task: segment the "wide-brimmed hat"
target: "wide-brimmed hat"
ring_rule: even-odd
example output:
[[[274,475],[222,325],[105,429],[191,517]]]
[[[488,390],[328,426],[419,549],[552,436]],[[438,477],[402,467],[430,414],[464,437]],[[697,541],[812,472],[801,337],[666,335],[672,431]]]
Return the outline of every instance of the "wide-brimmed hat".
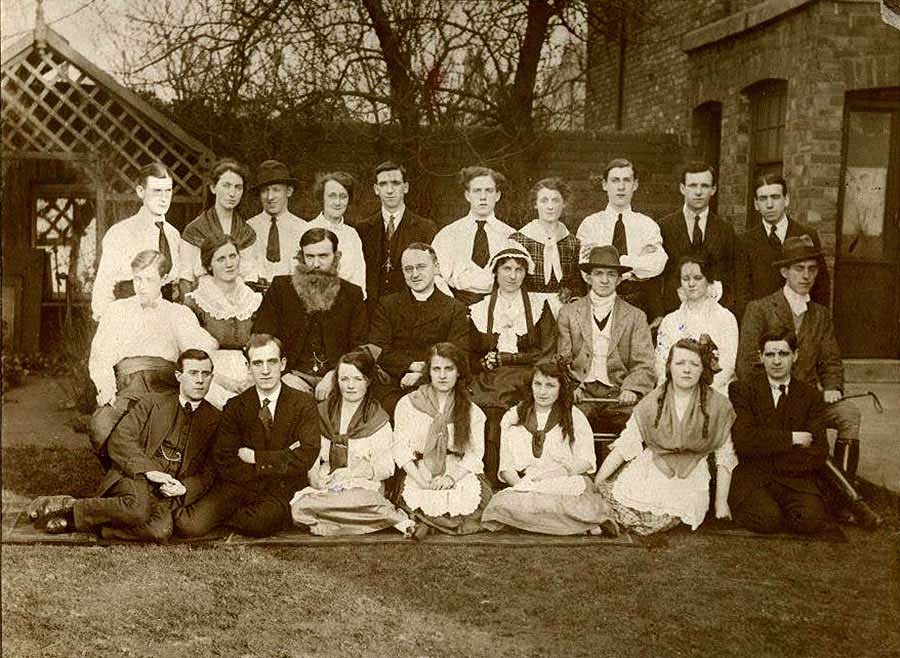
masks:
[[[280,183],[297,187],[298,180],[291,176],[290,172],[287,166],[276,160],[266,160],[260,164],[257,170],[255,183],[252,189],[256,190],[267,185],[276,184]]]
[[[584,272],[589,274],[594,268],[600,267],[614,269],[622,273],[631,271],[632,267],[620,265],[620,258],[618,250],[611,245],[593,247],[589,254],[588,260],[579,264],[580,269]]]
[[[821,250],[816,247],[812,239],[809,235],[787,237],[783,245],[782,258],[771,263],[775,267],[783,267],[799,261],[815,259],[823,255]]]
[[[496,266],[500,261],[508,258],[512,258],[524,261],[526,265],[526,272],[533,275],[535,271],[535,264],[533,259],[524,247],[513,240],[508,240],[503,247],[491,257],[488,266],[491,271],[494,271]]]

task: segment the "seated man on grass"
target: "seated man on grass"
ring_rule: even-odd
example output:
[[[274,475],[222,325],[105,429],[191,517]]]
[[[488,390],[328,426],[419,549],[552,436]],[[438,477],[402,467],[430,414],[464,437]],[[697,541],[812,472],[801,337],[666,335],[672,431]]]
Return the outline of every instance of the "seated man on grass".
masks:
[[[618,434],[624,427],[635,403],[654,388],[656,379],[654,367],[655,354],[646,314],[616,295],[616,290],[624,272],[631,271],[630,267],[621,265],[618,252],[614,246],[593,247],[587,261],[579,264],[591,288],[587,295],[562,306],[558,318],[558,353],[570,366],[570,371],[579,383],[575,393],[575,401],[588,418],[595,432]],[[584,402],[585,398],[604,399],[604,402]]]
[[[37,526],[52,534],[79,531],[99,530],[105,539],[165,542],[176,532],[180,513],[203,495],[213,480],[212,466],[208,455],[219,419],[219,412],[204,400],[212,380],[213,364],[207,352],[189,348],[178,357],[175,374],[179,387],[178,391],[147,395],[138,402],[112,433],[107,448],[112,465],[102,482],[95,497],[79,499],[68,496],[47,496],[36,499],[29,507],[29,516]]]
[[[254,387],[230,399],[225,406],[213,449],[216,479],[209,493],[179,517],[179,531],[187,536],[201,536],[220,525],[245,535],[263,537],[290,527],[292,520],[288,503],[294,493],[307,485],[307,473],[318,455],[320,444],[319,417],[314,397],[282,384],[281,376],[286,364],[280,340],[268,334],[253,334],[246,351]]]

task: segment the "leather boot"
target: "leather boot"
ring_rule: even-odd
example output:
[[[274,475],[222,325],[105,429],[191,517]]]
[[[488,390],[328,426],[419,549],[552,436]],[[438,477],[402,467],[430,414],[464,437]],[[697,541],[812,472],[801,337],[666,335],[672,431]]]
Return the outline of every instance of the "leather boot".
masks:
[[[849,439],[838,437],[835,442],[833,459],[837,466],[841,469],[848,480],[852,482],[855,480],[859,462],[860,452],[859,439]]]
[[[43,526],[46,520],[63,514],[72,509],[76,500],[74,497],[66,495],[55,495],[51,496],[42,496],[35,499],[28,506],[28,515],[30,519],[35,526]]]
[[[840,497],[846,504],[860,526],[869,530],[873,530],[882,524],[882,518],[870,508],[846,477],[841,469],[829,458],[823,471],[826,479],[834,488]]]

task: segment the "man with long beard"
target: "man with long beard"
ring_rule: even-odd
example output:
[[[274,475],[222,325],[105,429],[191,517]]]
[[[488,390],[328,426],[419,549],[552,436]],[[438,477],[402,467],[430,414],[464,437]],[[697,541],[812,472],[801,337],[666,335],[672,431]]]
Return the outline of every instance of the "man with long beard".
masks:
[[[286,374],[281,378],[285,384],[304,392],[313,393],[321,400],[326,398],[334,378],[328,376],[340,356],[365,343],[368,326],[366,308],[360,288],[338,277],[337,273],[341,254],[338,248],[338,238],[332,231],[321,228],[310,228],[301,236],[299,253],[293,274],[277,276],[263,298],[252,330],[254,334],[263,333],[275,336],[282,341],[287,362]]]

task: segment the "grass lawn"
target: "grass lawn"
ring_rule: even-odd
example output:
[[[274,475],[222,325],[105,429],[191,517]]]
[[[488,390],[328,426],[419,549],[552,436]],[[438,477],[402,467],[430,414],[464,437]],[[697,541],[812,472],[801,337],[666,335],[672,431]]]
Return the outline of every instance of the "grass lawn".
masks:
[[[207,656],[270,658],[381,656],[407,658],[589,656],[593,657],[766,656],[857,658],[900,654],[900,564],[896,497],[871,491],[879,510],[888,516],[888,526],[872,534],[848,528],[849,544],[741,538],[677,531],[634,547],[482,547],[403,545],[278,548],[216,545],[78,547],[2,545],[2,656],[6,657]],[[3,492],[90,494],[101,473],[89,450],[17,447],[2,449]]]

